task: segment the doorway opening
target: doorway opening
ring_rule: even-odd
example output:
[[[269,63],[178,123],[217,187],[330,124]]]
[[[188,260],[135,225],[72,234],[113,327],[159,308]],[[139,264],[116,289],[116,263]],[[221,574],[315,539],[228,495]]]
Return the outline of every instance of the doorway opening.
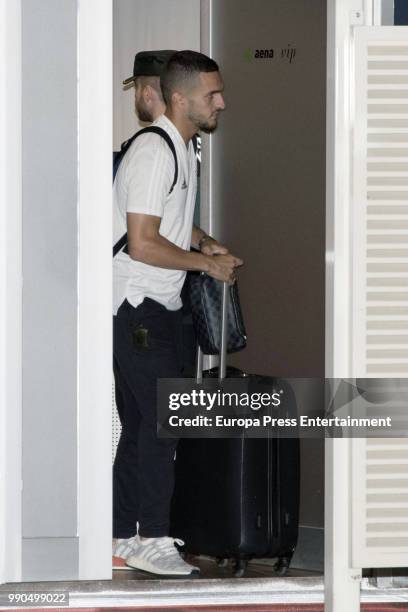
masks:
[[[325,367],[325,171],[326,147],[326,2],[290,1],[256,2],[225,0],[221,3],[193,1],[172,3],[114,0],[113,73],[114,102],[114,150],[138,129],[132,89],[123,89],[122,80],[132,73],[135,52],[154,49],[198,49],[217,60],[224,80],[227,109],[220,118],[218,130],[209,138],[203,135],[201,174],[197,212],[201,227],[244,259],[245,265],[239,277],[240,294],[248,336],[248,348],[230,358],[229,364],[247,372],[267,376],[316,379],[316,383],[309,385],[302,398],[303,402],[322,404]],[[321,577],[323,571],[324,479],[324,440],[300,440],[301,476],[299,542],[289,575]],[[233,566],[219,567],[212,558],[199,560],[204,578],[231,578]],[[250,577],[274,576],[274,559],[252,560],[244,576]],[[113,425],[112,460],[120,434],[120,424],[115,408],[113,395],[112,419]],[[114,573],[114,579],[124,578],[121,570]],[[146,575],[135,572],[133,577],[141,579]],[[208,360],[208,368],[216,364],[213,358]]]

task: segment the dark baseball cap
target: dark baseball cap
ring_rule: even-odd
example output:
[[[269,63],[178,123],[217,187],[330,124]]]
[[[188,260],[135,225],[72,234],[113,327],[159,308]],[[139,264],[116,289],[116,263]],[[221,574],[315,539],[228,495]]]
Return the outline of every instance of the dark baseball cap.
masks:
[[[169,59],[177,51],[171,50],[155,50],[151,51],[143,51],[136,54],[134,62],[133,75],[122,82],[125,85],[129,83],[139,76],[161,76],[162,73]]]

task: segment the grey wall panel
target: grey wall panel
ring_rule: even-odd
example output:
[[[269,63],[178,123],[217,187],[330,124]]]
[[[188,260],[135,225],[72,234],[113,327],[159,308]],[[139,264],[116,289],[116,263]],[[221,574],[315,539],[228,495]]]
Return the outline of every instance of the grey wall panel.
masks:
[[[76,75],[76,0],[23,0],[23,273],[24,277],[23,308],[23,535],[30,538],[76,536],[76,372],[77,262],[77,142]],[[30,540],[30,546],[24,550],[34,551],[35,540]]]
[[[213,55],[220,65],[225,82],[226,111],[220,118],[219,129],[214,135],[212,182],[216,235],[246,261],[238,278],[249,339],[247,349],[230,360],[237,365],[258,373],[298,377],[324,376],[325,174],[325,96],[326,16],[324,0],[225,0],[212,3]],[[255,50],[274,50],[273,58],[255,59]],[[297,49],[293,61],[280,57],[282,50]]]
[[[382,0],[381,5],[381,25],[394,25],[394,0]]]
[[[58,580],[65,581],[78,579],[78,572],[79,542],[78,538],[24,538],[22,548],[23,565],[22,569],[23,575],[23,580],[27,582]]]

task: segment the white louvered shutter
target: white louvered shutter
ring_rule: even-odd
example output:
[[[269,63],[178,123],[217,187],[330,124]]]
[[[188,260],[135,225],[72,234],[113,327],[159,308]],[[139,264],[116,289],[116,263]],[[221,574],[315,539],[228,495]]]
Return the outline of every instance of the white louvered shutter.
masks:
[[[353,158],[352,228],[353,242],[352,265],[353,286],[352,293],[352,369],[354,377],[401,378],[408,376],[408,27],[355,27]],[[393,439],[372,438],[352,440],[352,563],[354,567],[408,567],[408,438]]]
[[[408,376],[408,27],[357,27],[355,31],[355,89],[353,171],[353,208],[352,212],[353,254],[353,363],[352,372],[360,376],[397,377]]]
[[[395,567],[408,567],[408,447],[406,439],[378,438],[352,440],[352,484],[352,566],[358,568]]]

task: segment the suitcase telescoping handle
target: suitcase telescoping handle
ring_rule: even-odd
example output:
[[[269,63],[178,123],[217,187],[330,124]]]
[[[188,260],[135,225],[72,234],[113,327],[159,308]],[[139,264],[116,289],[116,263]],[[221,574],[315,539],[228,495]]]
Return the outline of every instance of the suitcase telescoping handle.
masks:
[[[221,327],[220,350],[219,379],[221,382],[226,376],[227,345],[228,314],[229,298],[229,286],[227,282],[223,282],[222,304],[221,317]],[[201,348],[198,344],[197,353],[196,376],[196,381],[198,384],[202,383],[203,371],[203,353]]]

